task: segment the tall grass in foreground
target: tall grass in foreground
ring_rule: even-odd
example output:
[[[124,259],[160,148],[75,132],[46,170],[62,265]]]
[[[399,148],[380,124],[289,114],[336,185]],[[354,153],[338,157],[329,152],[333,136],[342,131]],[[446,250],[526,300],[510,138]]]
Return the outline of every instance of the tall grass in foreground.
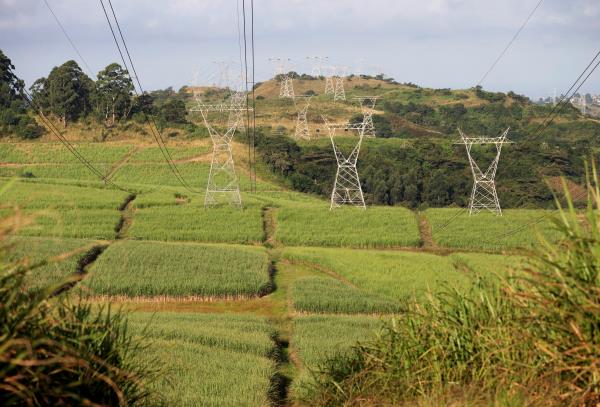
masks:
[[[127,330],[127,324],[123,314],[104,307],[97,309],[82,301],[72,302],[67,295],[53,296],[63,287],[77,281],[77,276],[33,290],[26,289],[29,275],[33,270],[61,260],[64,256],[28,262],[24,259],[7,261],[11,248],[7,238],[17,230],[21,223],[21,217],[14,215],[0,218],[0,405],[6,406],[85,405],[91,406],[106,405],[116,406],[135,405],[149,405],[154,400],[144,383],[151,380],[157,371],[149,366],[156,366],[154,361],[143,362],[134,357],[144,351],[143,347],[133,341]]]
[[[387,325],[374,340],[355,346],[350,354],[328,359],[315,374],[315,381],[306,400],[311,405],[372,405],[419,404],[434,405],[451,404],[487,405],[501,403],[512,405],[597,405],[600,401],[600,242],[600,193],[594,168],[593,186],[589,181],[590,198],[587,212],[583,217],[576,212],[567,193],[568,208],[560,210],[554,225],[561,238],[557,243],[544,242],[542,249],[529,260],[529,265],[514,278],[504,280],[501,285],[483,283],[469,294],[448,291],[423,303],[415,303],[404,317]]]

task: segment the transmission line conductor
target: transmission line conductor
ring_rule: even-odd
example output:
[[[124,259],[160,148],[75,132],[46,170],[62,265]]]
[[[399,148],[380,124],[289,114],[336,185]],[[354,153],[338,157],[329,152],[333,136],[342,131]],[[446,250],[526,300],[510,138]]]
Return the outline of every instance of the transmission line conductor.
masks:
[[[208,104],[199,103],[195,108],[190,109],[191,112],[200,112],[204,123],[210,135],[213,145],[213,150],[204,203],[205,208],[213,207],[223,202],[226,202],[241,209],[242,207],[242,202],[239,185],[239,181],[236,173],[231,144],[238,125],[244,116],[236,113],[247,109],[240,104],[230,103]],[[227,130],[224,132],[216,129],[211,123],[210,115],[215,113],[222,115],[228,112]]]
[[[296,96],[294,99],[294,104],[296,107],[298,113],[295,130],[294,137],[296,139],[310,140],[310,133],[308,124],[307,115],[311,100],[312,96]]]
[[[459,127],[458,131],[461,137],[461,141],[457,144],[464,144],[466,149],[473,177],[473,186],[469,202],[469,215],[477,214],[485,209],[499,216],[503,216],[496,189],[495,179],[502,148],[504,144],[513,143],[507,138],[510,127],[497,137],[489,137],[485,136],[477,137],[468,136]],[[473,157],[472,147],[475,145],[491,145],[495,145],[496,154],[486,170],[482,171]]]
[[[366,210],[364,198],[357,169],[357,163],[364,135],[364,123],[356,124],[344,123],[346,124],[337,124],[329,123],[325,117],[323,117],[331,142],[337,164],[337,168],[335,180],[331,196],[330,210],[346,205],[355,206]],[[335,142],[335,134],[337,130],[354,131],[358,132],[358,140],[351,151],[348,153],[343,152],[340,146]]]
[[[369,138],[376,138],[375,127],[373,121],[373,116],[375,109],[375,105],[380,96],[361,96],[359,97],[354,97],[353,99],[358,101],[363,115],[364,131],[364,137]]]

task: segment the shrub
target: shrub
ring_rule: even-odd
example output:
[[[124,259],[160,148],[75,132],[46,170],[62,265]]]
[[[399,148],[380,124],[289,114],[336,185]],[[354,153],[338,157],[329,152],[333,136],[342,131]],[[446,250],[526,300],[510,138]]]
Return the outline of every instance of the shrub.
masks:
[[[120,312],[114,312],[108,307],[95,307],[81,300],[73,301],[66,295],[54,295],[76,282],[81,276],[75,276],[57,285],[34,290],[24,290],[25,279],[31,271],[48,263],[29,264],[25,260],[0,266],[0,381],[1,385],[0,404],[5,406],[20,405],[146,405],[156,400],[143,384],[158,373],[150,367],[152,361],[144,362],[138,357],[144,349],[128,333],[125,315]],[[5,240],[18,223],[13,217],[0,221],[0,259],[9,248]]]
[[[600,190],[594,169],[593,185],[588,181],[590,196],[588,208],[584,218],[576,211],[567,192],[568,209],[562,209],[557,198],[561,216],[554,222],[563,239],[558,243],[543,242],[544,248],[533,254],[527,267],[511,278],[480,283],[471,293],[465,295],[449,290],[422,303],[414,302],[403,319],[384,326],[380,334],[372,341],[355,346],[351,353],[329,359],[314,375],[314,383],[309,390],[310,405],[356,405],[368,400],[370,405],[417,404],[421,401],[437,404],[473,404],[494,405],[502,397],[510,406],[515,403],[529,405],[542,401],[551,405],[596,405],[600,400],[600,243]]]

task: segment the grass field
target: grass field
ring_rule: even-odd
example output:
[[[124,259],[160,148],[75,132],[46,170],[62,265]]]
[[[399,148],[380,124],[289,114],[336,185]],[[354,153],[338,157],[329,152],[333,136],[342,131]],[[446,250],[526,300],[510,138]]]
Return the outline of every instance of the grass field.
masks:
[[[464,214],[443,228],[456,209],[428,209],[424,213],[432,228],[434,241],[442,250],[422,244],[417,216],[409,209],[398,207],[341,208],[330,211],[328,200],[283,189],[272,182],[258,181],[256,193],[247,191],[250,186],[241,146],[237,144],[236,153],[244,210],[228,206],[204,209],[204,190],[208,175],[211,146],[209,140],[198,140],[189,145],[175,144],[168,149],[183,175],[199,193],[187,192],[172,174],[158,148],[148,144],[80,143],[79,147],[105,173],[112,173],[114,182],[138,191],[130,207],[121,208],[129,194],[108,188],[56,143],[0,144],[0,176],[20,178],[3,194],[0,214],[9,213],[16,204],[32,222],[21,229],[8,261],[26,257],[32,262],[93,245],[107,245],[106,249],[89,267],[80,288],[100,302],[115,296],[132,312],[129,325],[136,334],[143,333],[151,343],[144,357],[168,369],[168,375],[153,387],[169,406],[271,406],[274,375],[279,372],[291,375],[290,406],[306,395],[312,371],[331,355],[345,352],[358,341],[369,341],[377,332],[383,320],[396,316],[401,324],[406,301],[453,288],[466,291],[480,277],[503,276],[522,267],[524,257],[509,254],[486,254],[476,250],[500,251],[536,245],[536,235],[528,228],[499,241],[501,235],[537,219],[548,212],[531,210],[505,210],[503,218],[484,214],[470,217]],[[33,287],[58,280],[75,271],[80,252],[62,262],[49,264],[34,272],[29,282]],[[554,236],[547,218],[536,225],[547,238]],[[371,140],[372,148],[384,148],[388,140]],[[290,361],[275,358],[284,355],[288,341]],[[122,233],[116,234],[117,225],[124,225]],[[359,109],[342,106],[345,112]],[[316,143],[330,143],[326,138]]]
[[[164,404],[174,406],[269,406],[269,391],[270,379],[274,372],[274,362],[267,357],[273,345],[270,336],[271,332],[268,323],[263,319],[252,316],[213,314],[157,313],[135,313],[130,315],[130,323],[134,331],[141,332],[145,331],[152,345],[146,352],[146,357],[167,369],[167,375],[163,380],[156,384],[155,388],[164,399]],[[149,329],[144,329],[150,324]]]
[[[435,292],[449,285],[459,288],[468,287],[470,280],[469,275],[455,269],[451,258],[425,253],[393,251],[311,248],[301,248],[296,247],[284,249],[283,257],[291,261],[313,264],[319,267],[333,272],[346,279],[360,289],[372,294],[398,300],[404,300],[414,296],[419,297],[430,291]]]
[[[46,210],[36,209],[22,210],[23,216],[31,220],[31,223],[19,230],[18,234],[25,236],[43,236],[69,238],[82,238],[102,240],[109,240],[114,239],[116,234],[115,230],[121,217],[119,212],[115,209],[80,209],[59,208]],[[5,214],[11,211],[1,210],[0,214]]]
[[[85,283],[95,295],[124,296],[166,296],[179,297],[194,296],[213,297],[236,296],[252,296],[267,292],[270,288],[269,267],[268,256],[263,248],[222,245],[179,244],[152,242],[122,241],[111,245],[94,264]]]
[[[28,287],[36,288],[59,285],[66,278],[77,271],[77,264],[86,251],[95,245],[95,241],[79,239],[62,239],[27,237],[16,237],[10,239],[11,250],[3,260],[9,263],[11,262],[22,261],[31,266],[50,259],[69,254],[69,256],[59,261],[51,261],[47,264],[31,271],[27,278]]]
[[[313,316],[295,317],[293,324],[294,337],[291,345],[292,351],[296,353],[302,364],[302,370],[297,378],[293,383],[291,391],[295,398],[302,398],[311,382],[311,371],[316,370],[329,357],[346,352],[350,347],[361,341],[365,342],[373,337],[378,332],[382,320],[374,317],[358,316]]]
[[[12,205],[17,205],[22,208],[50,209],[57,208],[82,209],[112,209],[117,210],[129,193],[107,189],[90,188],[68,185],[60,185],[46,184],[35,182],[20,181],[11,185],[9,189],[3,194],[2,201],[7,204]]]
[[[168,153],[171,158],[176,161],[183,160],[187,160],[210,153],[212,149],[211,143],[208,141],[202,145],[186,146],[168,146]],[[130,158],[129,162],[149,162],[160,163],[164,162],[164,155],[158,147],[144,147],[135,152]]]
[[[77,158],[59,142],[54,143],[2,143],[0,146],[0,162],[11,163],[19,163],[23,164],[32,163],[75,164],[81,166]],[[85,143],[73,143],[78,152],[89,161],[96,164],[112,164],[120,160],[133,150],[133,146],[120,144],[96,143],[83,142]]]
[[[399,302],[374,294],[363,291],[349,285],[341,281],[328,277],[308,277],[296,280],[292,286],[292,299],[294,308],[299,311],[310,313],[345,313],[349,314],[358,313],[370,313],[374,314],[399,312],[402,308]]]
[[[248,244],[257,243],[263,241],[263,235],[261,211],[260,207],[251,207],[240,210],[229,206],[205,209],[202,202],[194,200],[188,205],[161,206],[145,208],[136,211],[134,222],[130,231],[130,236],[134,238],[153,240],[176,241],[221,242]]]
[[[416,217],[412,212],[404,208],[376,207],[370,207],[365,210],[354,208],[340,208],[330,211],[328,202],[323,201],[313,204],[291,204],[283,205],[278,209],[276,218],[278,229],[276,236],[276,240],[286,245],[329,246],[343,246],[367,248],[380,247],[411,246],[418,246],[420,241]]]
[[[519,248],[531,248],[538,243],[537,232],[548,239],[552,239],[556,236],[551,219],[552,211],[540,210],[510,209],[504,211],[501,217],[487,212],[483,212],[476,215],[469,216],[466,211],[449,223],[450,218],[457,213],[458,209],[428,209],[424,212],[432,228],[433,238],[438,245],[455,248],[474,248],[496,250]]]

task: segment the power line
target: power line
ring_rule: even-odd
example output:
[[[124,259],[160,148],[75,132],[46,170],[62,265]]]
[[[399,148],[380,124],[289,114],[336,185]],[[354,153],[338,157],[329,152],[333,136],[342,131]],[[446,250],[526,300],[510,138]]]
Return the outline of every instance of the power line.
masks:
[[[527,18],[512,38],[488,70],[479,81],[476,86],[480,86],[481,84],[491,72],[499,62],[520,34],[544,0],[540,0],[528,16]]]
[[[532,137],[536,137],[552,123],[555,117],[563,111],[574,94],[578,92],[579,90],[591,75],[600,65],[600,50],[599,50],[563,96],[560,101],[551,111],[536,129]],[[497,239],[502,239],[512,235],[528,227],[538,224],[551,214],[546,214],[533,221],[518,227],[499,236]],[[452,217],[438,229],[436,231],[438,232],[443,230],[451,224],[458,216],[462,215],[462,212],[459,213]],[[590,71],[590,68],[595,62],[596,63]],[[572,96],[568,96],[570,92]]]
[[[542,131],[549,126],[557,115],[561,113],[564,108],[569,102],[575,93],[576,94],[581,87],[595,70],[600,63],[600,58],[592,69],[578,86],[577,85],[581,79],[586,73],[588,70],[600,56],[600,49],[594,57],[567,91],[561,98],[559,102],[554,107],[548,115],[535,131],[533,137],[537,136]],[[576,85],[577,87],[571,94],[571,96],[567,97],[572,90]]]
[[[250,172],[250,188],[253,192],[252,175],[253,166],[252,159],[252,145],[250,137],[250,106],[249,102],[248,79],[248,55],[247,46],[246,11],[245,0],[242,0],[243,29],[244,58],[244,69],[245,73],[244,78],[245,87],[246,105],[246,140],[248,144],[247,148],[249,168]]]
[[[142,113],[161,152],[171,171],[182,185],[190,192],[195,192],[183,177],[179,171],[173,160],[153,117],[145,112]],[[111,0],[107,0],[109,5],[123,45],[139,88],[142,94],[144,91],[136,71],[117,17],[112,4]],[[114,41],[126,71],[131,80],[131,75],[126,61],[113,27],[103,0],[99,0],[101,5]],[[139,95],[134,84],[133,89],[137,97]]]
[[[252,88],[253,110],[253,122],[252,141],[254,178],[253,184],[255,193],[256,191],[256,144],[255,140],[256,134],[256,108],[255,85],[255,62],[254,21],[254,0],[251,0],[251,41],[252,63]]]
[[[54,18],[59,27],[70,44],[79,57],[82,62],[85,66],[88,72],[91,77],[95,77],[92,70],[83,56],[65,29],[63,25],[47,1],[48,0],[42,0]]]
[[[134,192],[118,185],[108,178],[76,149],[77,148],[68,141],[44,114],[42,109],[35,101],[31,94],[27,90],[23,89],[22,92],[23,97],[27,103],[36,113],[42,122],[75,157],[86,167],[106,184],[125,192],[134,193]]]
[[[530,222],[527,223],[507,232],[497,237],[497,240],[503,239],[513,235],[525,229],[538,224],[551,215],[551,213],[547,213]],[[600,59],[598,61],[581,82],[573,91],[570,97],[566,98],[566,103],[563,104],[556,114],[559,114],[564,108],[573,95],[578,92],[578,91],[591,75],[600,65]],[[599,51],[577,79],[569,90],[572,90],[575,86],[586,73],[590,67],[600,55],[600,51]],[[589,192],[586,190],[574,195],[572,199],[580,199],[583,195]],[[552,123],[553,118],[552,118],[542,130],[543,130]]]

